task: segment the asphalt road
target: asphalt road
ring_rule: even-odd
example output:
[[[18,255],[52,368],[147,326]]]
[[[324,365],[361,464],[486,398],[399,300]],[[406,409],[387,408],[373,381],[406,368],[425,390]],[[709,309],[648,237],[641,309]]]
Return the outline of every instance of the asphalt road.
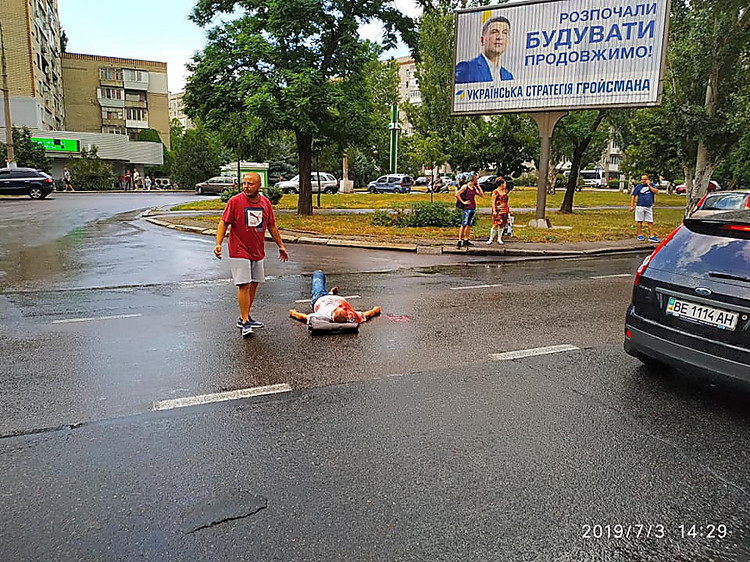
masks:
[[[165,194],[59,195],[45,201],[0,200],[0,319],[0,475],[0,559],[19,560],[750,560],[749,393],[667,372],[649,370],[622,352],[622,324],[638,256],[536,261],[503,261],[459,255],[429,256],[406,253],[290,245],[291,262],[281,265],[268,244],[267,281],[259,290],[253,315],[267,325],[245,341],[234,324],[238,312],[226,262],[211,257],[212,239],[157,228],[138,218],[142,209],[186,199]],[[384,315],[361,327],[358,335],[312,337],[286,313],[309,296],[309,273],[320,266],[358,309],[380,304]],[[155,401],[275,384],[289,384],[289,393],[155,412]],[[565,344],[569,351],[507,360],[495,354]]]

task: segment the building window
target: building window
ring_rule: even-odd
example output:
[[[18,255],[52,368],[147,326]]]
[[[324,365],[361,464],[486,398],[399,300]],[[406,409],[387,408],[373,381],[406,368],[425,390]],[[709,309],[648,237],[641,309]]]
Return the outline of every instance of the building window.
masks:
[[[127,119],[134,121],[147,121],[147,110],[140,108],[127,108]]]
[[[123,69],[123,74],[124,80],[134,82],[144,82],[147,80],[148,72],[139,70],[127,69]]]
[[[122,120],[123,118],[123,114],[122,110],[102,110],[102,118],[105,119],[113,120],[117,119]]]
[[[123,89],[105,87],[100,89],[100,97],[103,99],[110,99],[123,100]]]
[[[122,70],[117,68],[109,67],[100,67],[99,71],[101,80],[116,81],[122,81],[123,77]]]
[[[111,134],[124,134],[123,131],[122,127],[118,126],[111,126],[107,125],[102,127],[102,133]]]

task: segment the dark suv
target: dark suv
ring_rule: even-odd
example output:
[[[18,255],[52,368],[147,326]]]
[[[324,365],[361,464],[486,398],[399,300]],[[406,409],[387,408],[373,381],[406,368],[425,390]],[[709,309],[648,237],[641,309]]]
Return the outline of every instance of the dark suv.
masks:
[[[33,199],[43,199],[54,190],[54,181],[50,175],[32,168],[26,168],[18,167],[16,168],[4,168],[0,169],[0,194],[13,195],[27,195]]]
[[[389,192],[398,193],[408,193],[411,191],[412,183],[412,179],[409,175],[399,174],[391,174],[382,176],[368,184],[368,191],[371,193]]]
[[[636,272],[631,305],[626,313],[624,350],[646,363],[666,363],[683,370],[704,374],[713,374],[750,384],[750,210],[717,214],[704,218],[688,218],[647,257]]]

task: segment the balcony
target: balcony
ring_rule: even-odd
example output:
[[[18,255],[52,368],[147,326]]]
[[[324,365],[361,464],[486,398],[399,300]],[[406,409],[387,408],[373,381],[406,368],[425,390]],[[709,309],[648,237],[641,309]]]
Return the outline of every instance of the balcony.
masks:
[[[125,103],[125,107],[128,108],[141,108],[146,109],[148,106],[147,101],[134,100],[128,99],[126,97]]]
[[[125,119],[120,119],[102,118],[102,124],[104,125],[119,126],[123,127],[127,124],[126,123]]]
[[[106,87],[124,88],[124,81],[122,80],[112,80],[101,78],[100,81],[100,85]]]
[[[106,92],[101,88],[97,88],[97,97],[99,104],[103,107],[107,107],[124,108],[124,99],[122,99],[122,91],[119,91],[120,99],[113,98],[112,95],[118,95],[109,92],[110,96],[108,97]]]
[[[148,73],[146,72],[141,73],[146,76],[140,80],[128,79],[125,76],[124,83],[124,87],[130,90],[147,91],[149,86]]]
[[[148,120],[136,120],[126,119],[126,127],[129,129],[144,129],[149,128]]]

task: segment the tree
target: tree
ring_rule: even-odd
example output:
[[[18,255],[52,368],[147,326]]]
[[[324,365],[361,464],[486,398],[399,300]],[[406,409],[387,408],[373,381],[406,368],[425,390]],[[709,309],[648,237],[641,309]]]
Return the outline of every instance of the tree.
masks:
[[[193,189],[196,184],[220,173],[220,148],[212,135],[198,122],[196,128],[185,131],[176,151],[174,157],[175,158],[171,178],[176,183],[183,189]]]
[[[145,166],[145,174],[150,175],[169,176],[169,172],[171,168],[173,157],[171,153],[162,142],[160,134],[155,129],[147,128],[139,131],[137,138],[137,141],[144,142],[154,142],[162,144],[163,158],[163,162],[161,166]]]
[[[736,112],[748,112],[747,106],[738,106],[735,102],[739,97],[746,96],[749,86],[746,78],[750,53],[750,11],[745,0],[679,0],[672,3],[670,48],[667,67],[666,84],[669,91],[669,103],[664,107],[669,113],[679,145],[687,189],[686,212],[706,193],[709,180],[720,161],[736,144],[742,132],[737,126]]]
[[[231,15],[231,21],[210,29],[206,48],[194,57],[184,99],[188,113],[202,118],[208,126],[225,121],[233,114],[246,112],[254,136],[261,137],[272,131],[285,130],[294,133],[299,157],[300,187],[298,214],[312,215],[312,187],[310,183],[313,138],[328,138],[343,146],[350,144],[369,123],[368,97],[360,87],[365,65],[374,58],[375,50],[358,36],[358,28],[362,23],[383,22],[386,48],[393,46],[399,34],[410,46],[415,42],[413,22],[386,0],[268,0],[262,3],[252,0],[199,0],[191,17],[198,25],[207,26],[220,14]]]
[[[46,153],[43,146],[32,141],[30,131],[27,127],[19,128],[13,127],[12,131],[14,150],[14,157],[18,166],[38,169],[49,173],[51,169],[51,161],[46,157]],[[4,155],[6,152],[6,145],[0,142],[0,149]]]
[[[76,189],[81,190],[110,190],[114,188],[115,176],[113,172],[111,164],[105,162],[99,158],[97,146],[93,146],[90,151],[82,150],[79,158],[68,157],[67,166],[71,174],[73,183]]]
[[[555,128],[553,138],[552,161],[571,160],[571,167],[566,188],[566,192],[560,209],[561,213],[573,213],[573,201],[579,175],[582,165],[598,160],[608,141],[608,131],[598,129],[606,117],[606,110],[596,111],[576,111],[572,112],[560,120]],[[550,169],[554,170],[554,163],[550,162]]]

